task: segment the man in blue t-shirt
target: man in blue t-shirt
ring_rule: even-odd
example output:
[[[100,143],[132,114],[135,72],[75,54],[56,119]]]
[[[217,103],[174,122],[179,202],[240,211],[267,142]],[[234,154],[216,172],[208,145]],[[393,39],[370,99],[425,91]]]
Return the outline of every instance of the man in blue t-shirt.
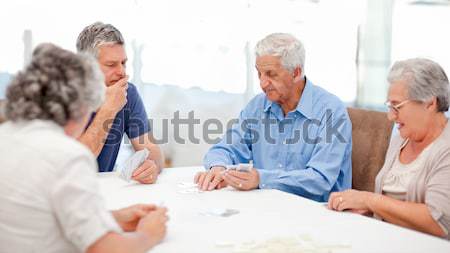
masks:
[[[79,140],[87,146],[97,158],[100,172],[112,171],[118,154],[123,134],[126,133],[136,151],[146,148],[150,151],[150,157],[132,174],[132,179],[142,183],[154,183],[163,166],[163,155],[159,147],[152,142],[151,131],[144,106],[135,86],[129,82],[126,73],[126,66],[127,58],[124,46],[124,40],[119,30],[112,25],[97,22],[84,28],[78,37],[76,46],[79,52],[87,52],[95,56],[104,75],[107,88],[105,102],[92,117],[87,128]]]

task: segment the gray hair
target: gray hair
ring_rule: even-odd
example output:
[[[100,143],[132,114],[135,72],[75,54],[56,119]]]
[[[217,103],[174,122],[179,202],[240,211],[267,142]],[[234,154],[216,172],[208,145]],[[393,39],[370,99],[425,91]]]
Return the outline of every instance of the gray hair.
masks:
[[[96,61],[93,57],[86,54],[76,54],[58,47],[52,44],[45,43],[39,45],[34,51],[30,64],[22,71],[17,74],[12,81],[7,90],[7,99],[5,111],[7,118],[14,121],[21,120],[32,120],[36,119],[49,120],[53,121],[64,127],[69,120],[78,120],[95,110],[103,103],[105,94],[104,77]]]
[[[410,99],[423,102],[427,102],[436,97],[437,99],[438,112],[444,112],[449,110],[449,81],[447,75],[439,64],[431,60],[422,58],[414,58],[396,62],[392,67],[387,78],[390,83],[401,80],[406,81],[408,89],[408,95]]]
[[[124,40],[120,31],[111,24],[105,24],[101,22],[96,22],[84,28],[77,38],[76,47],[79,52],[87,52],[92,54],[97,57],[98,53],[98,48],[103,45],[114,45],[116,44],[121,45],[125,44]]]
[[[305,58],[305,49],[301,41],[294,37],[293,35],[285,33],[274,33],[267,36],[263,39],[258,42],[255,48],[256,57],[267,55],[276,56],[280,57],[283,67],[292,72],[296,67],[300,67],[302,71],[302,79],[305,74],[304,68]]]

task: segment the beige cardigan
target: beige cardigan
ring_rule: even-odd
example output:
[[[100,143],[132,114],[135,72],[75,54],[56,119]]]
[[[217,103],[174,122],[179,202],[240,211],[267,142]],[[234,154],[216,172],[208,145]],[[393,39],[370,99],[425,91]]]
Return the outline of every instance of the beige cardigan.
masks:
[[[439,137],[435,140],[433,145],[430,150],[425,166],[412,178],[410,183],[407,188],[406,201],[420,203],[425,203],[428,207],[432,216],[444,231],[446,239],[450,239],[449,230],[450,232],[450,123],[448,123]],[[377,175],[375,182],[375,193],[381,194],[382,184],[387,173],[391,168],[400,150],[401,146],[406,140],[398,136],[394,136],[390,144],[386,156],[384,165]]]

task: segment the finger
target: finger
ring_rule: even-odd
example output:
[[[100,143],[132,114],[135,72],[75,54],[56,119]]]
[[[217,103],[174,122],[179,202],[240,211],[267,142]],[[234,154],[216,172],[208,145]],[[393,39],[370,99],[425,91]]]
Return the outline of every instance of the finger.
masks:
[[[137,180],[145,180],[151,178],[153,173],[152,174],[152,170],[150,168],[146,168],[145,170],[135,176],[132,177],[132,179]]]
[[[144,173],[146,170],[150,170],[154,175],[158,170],[158,167],[157,167],[155,162],[152,160],[145,160],[138,169],[137,168],[135,172],[133,172],[133,176],[137,177],[140,173]]]
[[[238,178],[237,178],[233,176],[228,173],[224,173],[223,177],[227,184],[237,189],[241,190],[244,184],[244,182]]]
[[[157,206],[154,204],[139,204],[139,208],[143,210],[148,213],[148,212],[156,210]]]
[[[139,182],[143,184],[151,184],[155,182],[156,182],[156,176],[154,174],[150,174],[150,175],[144,178],[139,179],[135,179]]]
[[[217,187],[218,184],[223,180],[220,174],[216,174],[214,177],[214,178],[210,184],[208,188],[208,190],[212,190]]]
[[[216,188],[219,189],[221,189],[227,187],[227,184],[223,179],[222,177],[222,181],[218,184]]]
[[[156,212],[162,214],[166,215],[168,209],[165,207],[158,207],[156,210]]]
[[[143,209],[136,209],[134,213],[135,217],[140,218],[141,218],[147,215],[149,213],[147,212]]]
[[[198,181],[197,185],[198,183],[198,188],[201,189],[203,182],[205,179],[207,173],[204,172],[200,174],[199,177]]]
[[[156,164],[153,160],[146,160],[145,162],[149,165],[149,169],[151,170],[153,174],[157,175],[159,174],[159,170],[157,165]]]
[[[129,76],[127,75],[125,76],[121,79],[118,80],[116,84],[119,84],[121,86],[128,86],[128,82]]]
[[[147,169],[140,173],[142,174],[150,172],[150,176],[151,175],[153,176],[149,178],[152,180],[155,180],[159,173],[158,172],[158,167],[157,167],[155,162],[151,160],[145,160],[144,163],[148,166]],[[137,174],[136,176],[138,176]],[[148,178],[148,175],[147,176]]]
[[[249,180],[251,178],[252,174],[248,172],[242,172],[234,170],[231,170],[227,172],[229,173],[229,174],[240,179],[245,180]]]
[[[337,211],[338,209],[339,204],[342,200],[342,196],[336,196],[333,201],[332,205],[332,209]]]
[[[151,165],[149,161],[150,160],[145,160],[132,174],[133,177],[139,176],[138,175],[146,170],[151,167]]]
[[[197,175],[194,176],[194,183],[196,183],[197,184],[199,180],[200,176],[203,172],[199,172],[195,174]]]
[[[213,179],[214,174],[210,172],[208,172],[208,174],[206,176],[204,182],[203,180],[202,188],[200,188],[204,191],[208,190],[208,187],[210,183]]]
[[[343,211],[347,209],[348,209],[347,206],[346,202],[344,199],[343,201],[339,201],[338,205],[337,206],[337,211]]]
[[[332,192],[334,193],[331,193],[329,197],[327,206],[329,209],[333,209],[333,208],[332,204],[337,195],[336,196],[336,192]]]
[[[354,213],[363,215],[367,213],[367,211],[366,210],[356,209],[350,209],[351,212]]]

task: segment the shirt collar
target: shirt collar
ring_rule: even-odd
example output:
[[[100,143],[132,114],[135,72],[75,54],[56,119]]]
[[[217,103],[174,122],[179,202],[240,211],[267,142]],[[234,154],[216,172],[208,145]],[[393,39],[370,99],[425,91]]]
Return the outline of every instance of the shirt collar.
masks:
[[[305,86],[299,102],[295,110],[307,118],[310,119],[312,118],[313,110],[312,102],[313,98],[313,84],[305,77],[306,83],[305,81]],[[267,99],[266,98],[266,103],[264,108],[264,112],[268,112],[272,107],[273,102]]]

